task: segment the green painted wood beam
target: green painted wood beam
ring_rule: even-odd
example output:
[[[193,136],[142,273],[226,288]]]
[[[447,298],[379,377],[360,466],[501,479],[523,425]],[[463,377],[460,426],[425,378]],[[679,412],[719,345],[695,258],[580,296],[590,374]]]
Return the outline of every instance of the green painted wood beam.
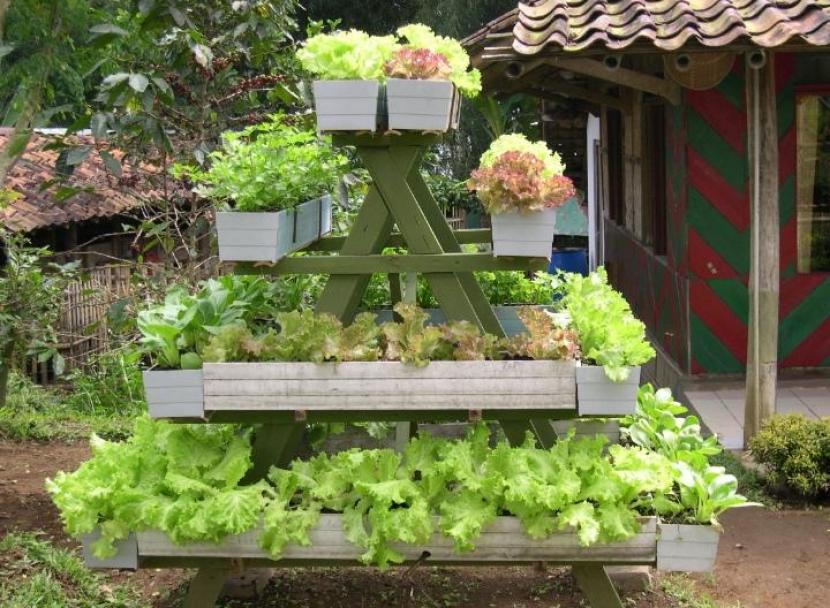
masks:
[[[489,244],[491,241],[491,229],[464,229],[451,232],[458,244]],[[302,251],[340,252],[348,236],[337,236],[335,237],[325,237],[305,247]],[[390,247],[407,248],[406,242],[400,233],[392,233],[384,245],[384,247]]]
[[[354,133],[337,133],[332,136],[333,144],[339,146],[352,146],[360,148],[377,147],[395,148],[406,147],[426,147],[441,142],[444,136],[440,134],[402,133],[364,133],[360,134]]]
[[[242,264],[236,265],[235,272],[241,274],[283,275],[288,274],[321,274],[344,275],[385,273],[394,274],[407,272],[428,273],[448,273],[507,270],[529,271],[544,270],[549,262],[543,258],[528,258],[494,257],[489,253],[454,253],[448,254],[367,255],[311,256],[285,258],[272,265]]]
[[[306,423],[359,422],[384,421],[389,422],[407,421],[424,422],[465,422],[478,418],[479,412],[474,410],[475,417],[470,415],[472,410],[386,411],[369,410],[347,412],[330,410],[325,411],[305,410]],[[576,415],[576,409],[562,410],[484,410],[480,412],[481,419],[503,422],[517,422],[508,435],[520,443],[524,440],[525,432],[529,430],[533,431],[528,419],[546,419],[550,420],[573,419]],[[295,411],[272,412],[257,410],[249,411],[228,411],[208,413],[206,420],[172,419],[172,423],[234,423],[255,424],[259,423],[282,424],[292,423],[296,419]]]

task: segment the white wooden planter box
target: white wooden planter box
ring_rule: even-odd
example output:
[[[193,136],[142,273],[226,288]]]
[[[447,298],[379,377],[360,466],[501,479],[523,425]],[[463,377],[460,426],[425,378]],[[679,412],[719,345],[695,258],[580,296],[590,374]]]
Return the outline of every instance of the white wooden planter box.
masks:
[[[635,410],[641,370],[640,366],[630,368],[630,373],[628,379],[619,383],[612,382],[607,376],[601,366],[580,365],[576,369],[578,416],[597,416],[620,417],[633,414]]]
[[[390,78],[386,84],[386,95],[388,119],[388,128],[392,130],[412,130],[445,132],[457,126],[458,122],[457,114],[460,107],[457,90],[450,81],[438,80],[413,80]]]
[[[487,527],[475,542],[476,550],[458,555],[454,550],[452,540],[436,533],[426,546],[399,544],[393,546],[409,561],[417,561],[428,551],[427,561],[432,564],[458,565],[476,563],[530,563],[546,561],[555,563],[592,562],[624,564],[654,564],[656,560],[656,518],[643,518],[640,533],[624,542],[586,547],[580,546],[574,533],[568,530],[555,533],[546,540],[533,540],[525,535],[518,520],[509,516],[502,516]],[[125,549],[126,555],[137,550],[137,562],[159,558],[181,557],[194,559],[227,558],[235,560],[270,560],[269,556],[257,546],[258,529],[246,533],[226,538],[221,544],[195,543],[177,546],[162,532],[140,532],[135,535],[137,542],[134,550],[132,544]],[[350,543],[343,533],[340,514],[323,514],[317,526],[310,534],[311,546],[305,547],[295,545],[287,546],[280,560],[272,563],[277,566],[282,562],[307,564],[339,562],[346,564],[356,564],[364,550]],[[129,566],[108,565],[108,560],[95,560],[95,568],[121,568]]]
[[[659,523],[658,528],[657,553],[657,568],[660,570],[682,572],[712,572],[715,563],[720,535],[718,531],[711,526],[701,525],[686,525]]]
[[[303,203],[291,209],[287,209],[277,212],[218,212],[216,216],[220,261],[275,262],[290,253],[308,245],[330,232],[332,228],[332,205],[331,196],[326,196]]]
[[[149,370],[143,372],[143,383],[150,418],[202,417],[204,412],[203,391],[203,375],[202,370]]]
[[[81,539],[82,545],[82,556],[86,566],[93,569],[125,569],[134,570],[138,568],[138,544],[136,533],[131,533],[126,540],[116,543],[117,552],[115,556],[105,559],[101,559],[94,556],[92,552],[92,544],[100,538],[100,532],[96,531],[92,533],[84,535]]]
[[[378,126],[379,106],[382,102],[379,82],[366,80],[315,80],[313,84],[314,103],[317,116],[317,127],[319,132],[332,131],[376,131]]]
[[[514,212],[491,215],[493,255],[499,257],[506,256],[550,258],[552,253],[552,249],[556,220],[556,209],[547,209],[543,211],[525,214]]]
[[[460,410],[575,410],[575,363],[571,361],[435,361],[421,368],[396,362],[299,363],[236,363],[204,364],[205,412],[327,410],[345,411]]]

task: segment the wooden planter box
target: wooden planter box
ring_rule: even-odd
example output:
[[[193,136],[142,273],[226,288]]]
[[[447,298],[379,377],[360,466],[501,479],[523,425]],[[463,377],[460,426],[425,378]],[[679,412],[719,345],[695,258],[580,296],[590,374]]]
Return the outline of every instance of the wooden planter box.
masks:
[[[573,410],[575,406],[575,363],[571,361],[435,361],[422,368],[395,362],[299,363],[238,363],[204,364],[205,412],[326,410],[345,411],[398,412],[402,410]]]
[[[216,218],[219,246],[220,261],[276,262],[283,257],[312,243],[331,231],[332,227],[332,204],[331,197],[327,195],[298,205],[294,208],[275,212],[217,212]]]
[[[388,129],[393,130],[445,131],[457,127],[460,105],[457,91],[451,82],[439,80],[413,80],[390,78],[386,84],[386,96],[388,119]]]
[[[134,570],[138,568],[138,544],[136,533],[131,533],[127,539],[116,544],[117,552],[115,556],[105,559],[100,559],[94,556],[91,548],[92,544],[100,538],[100,532],[96,531],[90,534],[83,535],[81,539],[82,547],[82,557],[86,566],[93,569],[125,569]]]
[[[151,370],[143,372],[143,383],[150,418],[202,417],[204,412],[203,389],[203,375],[202,370]]]
[[[315,80],[313,84],[314,103],[317,116],[317,127],[319,132],[332,131],[377,131],[382,100],[379,81],[357,80]]]
[[[640,534],[624,542],[581,548],[574,533],[568,530],[556,533],[544,540],[533,540],[525,535],[518,520],[514,517],[502,516],[488,526],[475,542],[476,549],[469,553],[457,554],[450,539],[436,533],[427,546],[400,544],[394,546],[410,563],[419,560],[428,552],[427,563],[448,565],[551,562],[556,563],[593,562],[616,564],[654,564],[657,559],[656,518],[643,518]],[[200,560],[221,558],[272,565],[307,565],[339,563],[343,565],[357,565],[364,550],[351,544],[343,533],[340,514],[323,514],[318,525],[310,534],[312,544],[308,547],[287,546],[280,561],[273,561],[257,545],[258,530],[226,538],[221,544],[203,543],[175,544],[162,532],[140,532],[135,535],[135,545],[128,539],[115,560],[87,560],[87,566],[99,568],[129,568],[180,557],[197,566]],[[84,556],[89,555],[85,542]],[[134,562],[137,566],[123,565]]]
[[[628,379],[620,383],[612,382],[607,376],[601,366],[580,365],[576,369],[578,416],[597,416],[620,417],[633,414],[635,410],[641,370],[640,366],[632,367]]]
[[[711,526],[701,525],[684,525],[660,523],[658,527],[657,554],[657,568],[661,570],[681,572],[709,572],[713,570],[717,554],[720,533]]]
[[[506,256],[527,257],[534,257],[550,259],[555,231],[556,215],[556,209],[547,209],[543,211],[526,214],[515,212],[491,215],[493,255],[499,257]]]

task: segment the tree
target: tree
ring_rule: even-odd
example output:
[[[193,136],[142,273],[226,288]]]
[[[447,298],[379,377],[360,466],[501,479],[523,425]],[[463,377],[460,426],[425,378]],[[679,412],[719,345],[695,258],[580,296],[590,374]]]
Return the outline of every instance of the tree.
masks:
[[[26,354],[35,355],[42,361],[54,358],[56,371],[61,372],[62,360],[57,352],[54,326],[60,315],[60,308],[67,283],[74,275],[74,266],[52,264],[48,261],[51,255],[48,249],[30,247],[24,238],[0,227],[0,240],[5,246],[5,263],[0,270],[0,407],[5,406],[9,375],[19,357]]]

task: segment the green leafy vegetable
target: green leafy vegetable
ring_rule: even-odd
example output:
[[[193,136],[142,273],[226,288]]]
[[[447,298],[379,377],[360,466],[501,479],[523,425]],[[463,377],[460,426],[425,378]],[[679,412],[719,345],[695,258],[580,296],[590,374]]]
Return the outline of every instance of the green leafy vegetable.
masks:
[[[309,38],[297,52],[297,57],[306,71],[324,80],[384,80],[384,66],[398,48],[398,44],[394,36],[371,36],[355,29],[347,31],[337,31],[327,34],[318,34]]]

